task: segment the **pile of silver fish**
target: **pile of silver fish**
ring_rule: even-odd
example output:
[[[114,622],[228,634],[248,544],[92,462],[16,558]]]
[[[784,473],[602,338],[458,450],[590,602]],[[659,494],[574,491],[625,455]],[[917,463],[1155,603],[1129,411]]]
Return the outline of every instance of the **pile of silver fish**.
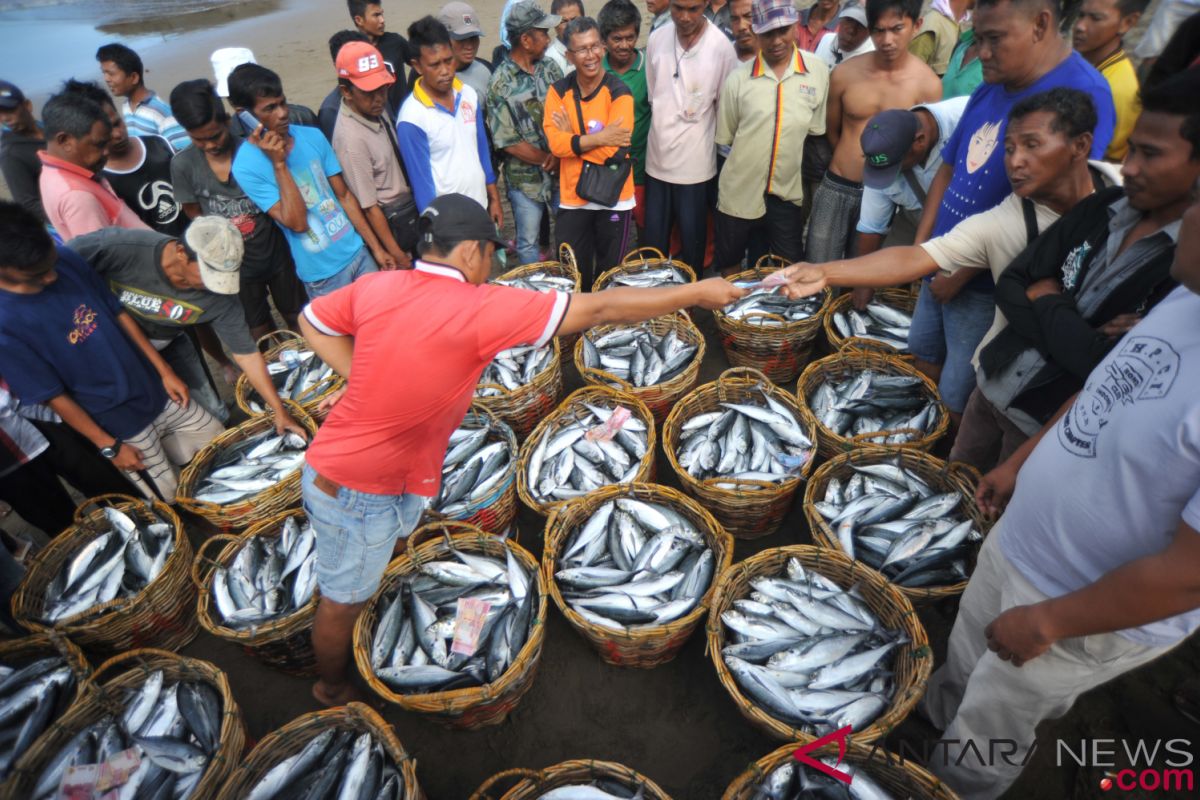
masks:
[[[584,367],[603,370],[637,387],[647,387],[668,381],[680,374],[693,360],[699,347],[684,341],[673,329],[659,335],[647,326],[623,326],[598,336],[591,331],[582,335]]]
[[[555,577],[565,601],[579,614],[594,624],[619,630],[644,625],[663,625],[689,614],[708,591],[715,569],[715,555],[701,531],[694,524],[667,505],[624,496],[601,504],[587,521],[570,534],[565,541]]]
[[[12,766],[50,725],[64,713],[74,700],[77,681],[76,676],[62,655],[6,660],[0,664],[0,780],[6,778]]]
[[[554,788],[537,796],[539,800],[643,800],[645,793],[644,786],[640,786],[635,790],[620,782],[605,778],[601,778],[585,784],[568,784]]]
[[[908,352],[908,334],[912,321],[912,315],[901,310],[874,300],[862,312],[852,307],[845,311],[838,311],[833,313],[833,322],[840,335],[845,338],[856,338],[875,341],[885,344],[901,352]]]
[[[120,715],[108,714],[75,734],[49,762],[40,775],[31,800],[56,797],[63,777],[69,767],[106,763],[132,749],[136,755],[137,765],[117,791],[120,799],[186,798],[191,796],[219,748],[223,711],[220,695],[207,683],[195,681],[168,681],[160,669],[150,674],[140,688],[129,690],[122,699],[123,709]]]
[[[515,455],[510,449],[507,439],[501,436],[499,441],[487,442],[488,436],[494,429],[490,420],[469,415],[451,435],[443,463],[442,480],[439,492],[430,508],[450,518],[459,518],[467,512],[471,504],[487,496],[506,475]]]
[[[209,472],[198,482],[194,500],[224,505],[241,501],[274,486],[300,469],[304,462],[304,452],[308,444],[304,438],[293,432],[279,435],[272,428],[220,450],[209,467]]]
[[[211,586],[212,599],[217,611],[218,623],[233,629],[250,628],[287,617],[304,607],[312,599],[316,585],[315,531],[307,521],[300,527],[294,517],[288,517],[279,536],[255,536],[246,542],[228,567],[218,566],[214,568]]]
[[[554,348],[549,345],[538,348],[531,345],[522,345],[499,352],[482,372],[475,393],[476,397],[495,397],[504,394],[498,386],[510,392],[529,384],[535,377],[550,367],[554,359]]]
[[[614,275],[604,288],[626,287],[645,288],[660,286],[683,285],[691,282],[691,278],[681,269],[672,265],[667,265],[632,271],[626,271]]]
[[[963,509],[963,498],[958,491],[937,492],[915,474],[894,462],[851,466],[855,474],[844,482],[835,478],[829,481],[823,501],[814,503],[814,509],[826,519],[847,556],[859,560],[880,571],[893,583],[911,588],[959,583],[967,579],[967,561],[974,544],[983,538]]]
[[[793,558],[787,564],[786,577],[759,576],[751,580],[752,593],[721,615],[730,642],[722,650],[723,659],[741,690],[771,716],[816,736],[850,725],[857,731],[867,727],[887,708],[893,696],[892,665],[896,648],[905,641],[902,632],[882,628],[878,619],[852,588],[848,591]]]
[[[937,402],[929,394],[922,380],[917,376],[883,374],[873,370],[866,370],[840,381],[828,380],[819,385],[808,398],[810,408],[822,426],[840,436],[848,438],[864,434],[891,432],[871,439],[872,444],[898,444],[920,439],[932,431],[939,419]]]
[[[454,558],[421,563],[418,573],[403,576],[395,590],[379,599],[379,611],[369,651],[374,674],[396,692],[407,695],[486,685],[500,678],[518,656],[533,630],[535,606],[538,602],[535,579],[506,547],[507,561],[488,556],[450,547]]]
[[[498,279],[494,281],[495,284],[515,287],[536,291],[559,291],[571,293],[575,291],[575,283],[572,279],[546,272],[536,272],[524,276]]]
[[[73,556],[67,559],[45,588],[43,621],[52,623],[76,616],[97,605],[109,602],[120,597],[133,597],[158,577],[175,547],[175,535],[171,526],[154,515],[156,522],[149,524],[140,523],[113,507],[104,507],[104,521],[92,530],[95,535]]]
[[[290,800],[297,798],[314,800],[409,800],[399,767],[376,738],[369,732],[329,728],[307,742],[299,752],[275,764],[252,788],[244,800]]]
[[[301,404],[314,400],[323,391],[330,387],[326,380],[333,374],[333,370],[311,351],[306,350],[302,351],[288,349],[281,352],[278,360],[269,362],[266,367],[280,397]],[[255,413],[263,413],[267,410],[256,396],[248,400],[249,407]]]
[[[526,476],[530,495],[539,502],[546,503],[575,498],[606,485],[632,482],[638,474],[642,459],[650,448],[646,423],[621,405],[614,408],[583,402],[584,413],[564,416],[556,427],[550,427],[539,440],[529,459]],[[626,419],[617,426],[613,414],[618,411]],[[613,418],[614,425],[605,425]]]
[[[873,780],[865,771],[845,762],[839,763],[836,758],[823,757],[816,759],[831,768],[852,776],[849,784],[813,769],[809,768],[790,758],[763,778],[755,787],[751,800],[809,800],[814,797],[823,800],[907,800],[908,796],[898,797]]]
[[[762,281],[735,281],[733,285],[751,289],[746,295],[726,306],[721,311],[727,316],[745,323],[765,327],[778,327],[811,318],[820,311],[825,299],[824,293],[797,299],[791,299],[784,295],[782,287],[762,285]]]
[[[682,424],[676,456],[681,466],[697,480],[726,477],[742,480],[780,482],[795,477],[812,456],[814,445],[789,408],[760,388],[761,401],[737,403],[721,403],[723,409],[697,415]],[[734,488],[737,484],[718,484],[722,488]]]

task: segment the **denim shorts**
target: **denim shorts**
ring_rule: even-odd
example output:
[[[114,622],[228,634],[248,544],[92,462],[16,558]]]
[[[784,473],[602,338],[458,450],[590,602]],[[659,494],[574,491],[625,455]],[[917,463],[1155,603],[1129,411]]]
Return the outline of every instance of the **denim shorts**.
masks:
[[[430,498],[411,494],[389,495],[372,494],[341,487],[335,499],[313,484],[318,473],[305,464],[302,480],[304,510],[316,533],[316,576],[321,595],[337,603],[352,604],[366,601],[374,594],[389,563],[396,540],[407,537],[417,526]]]
[[[308,281],[304,283],[309,299],[314,299],[350,285],[357,278],[365,274],[380,271],[368,247],[363,246],[358,253],[343,269],[327,278],[315,281]]]
[[[919,360],[943,365],[939,383],[939,390],[943,401],[951,412],[961,414],[975,385],[975,371],[971,360],[980,342],[991,326],[995,310],[994,298],[991,292],[981,291],[968,287],[959,292],[950,302],[943,305],[935,299],[929,289],[929,282],[923,280],[910,328],[908,342],[910,352]]]

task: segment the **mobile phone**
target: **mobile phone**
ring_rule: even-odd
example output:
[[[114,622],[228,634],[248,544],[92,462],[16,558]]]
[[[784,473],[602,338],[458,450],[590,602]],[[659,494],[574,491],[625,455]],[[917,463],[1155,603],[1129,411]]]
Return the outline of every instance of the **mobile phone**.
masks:
[[[241,110],[237,112],[237,117],[245,129],[247,136],[251,135],[254,131],[263,126],[252,113],[246,110]]]

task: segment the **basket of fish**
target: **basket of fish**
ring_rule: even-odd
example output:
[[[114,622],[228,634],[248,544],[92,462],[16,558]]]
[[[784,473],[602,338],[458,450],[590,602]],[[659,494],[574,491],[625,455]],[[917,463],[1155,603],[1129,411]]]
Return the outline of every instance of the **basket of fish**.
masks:
[[[13,797],[41,800],[63,797],[102,797],[110,789],[116,797],[211,800],[236,765],[246,741],[240,711],[234,700],[226,675],[210,663],[159,650],[142,649],[118,656],[97,667],[82,698],[21,758],[8,785]]]
[[[760,265],[729,277],[730,282],[750,290],[746,295],[714,313],[715,322],[730,365],[756,368],[774,382],[785,383],[794,379],[808,361],[830,299],[828,290],[807,298],[792,300],[782,294],[782,287],[770,276],[779,270],[767,266],[760,261]]]
[[[299,507],[301,502],[301,474],[308,442],[296,433],[276,434],[273,416],[264,415],[252,419],[219,435],[197,454],[181,474],[176,495],[179,506],[206,519],[224,533],[240,530],[287,510]],[[317,422],[309,415],[290,403],[289,413],[309,431],[309,441],[317,432]]]
[[[708,647],[721,682],[747,720],[778,740],[807,742],[850,725],[854,741],[871,742],[887,734],[908,715],[924,691],[931,671],[933,655],[925,632],[909,600],[873,570],[829,548],[795,545],[766,550],[732,566],[721,576],[712,603],[707,629]]]
[[[796,394],[804,417],[816,421],[819,455],[830,457],[859,448],[886,449],[908,448],[928,451],[949,429],[949,415],[933,382],[898,356],[862,350],[845,349],[835,354],[811,363],[798,379]]]
[[[696,388],[676,404],[663,427],[663,448],[668,462],[678,477],[685,492],[697,499],[736,538],[751,539],[769,535],[776,530],[792,506],[795,493],[812,466],[816,439],[815,425],[802,417],[794,397],[770,382],[763,374],[751,368],[730,368],[715,381]]]
[[[74,702],[84,696],[84,686],[92,671],[81,650],[58,633],[42,633],[0,643],[0,729],[12,731],[0,751],[0,796],[11,797],[2,784],[17,761],[54,722],[62,716]]]
[[[659,250],[649,247],[642,247],[628,253],[622,263],[601,273],[593,284],[592,291],[600,291],[608,288],[623,287],[645,288],[687,284],[696,282],[697,278],[693,269],[686,264],[666,256]]]
[[[302,337],[289,331],[275,331],[259,339],[260,346],[269,342],[270,346],[264,353],[269,375],[280,397],[295,403],[308,413],[320,419],[325,415],[318,411],[322,401],[344,386],[346,380],[322,361],[307,345]],[[250,416],[256,416],[269,412],[268,408],[243,373],[239,376],[235,386],[235,399],[240,409]]]
[[[574,293],[583,291],[582,279],[573,250],[568,244],[563,243],[558,247],[559,260],[530,263],[511,269],[491,281],[492,283],[539,291],[558,291]],[[563,348],[569,351],[573,347],[577,333],[563,338]]]
[[[879,571],[915,605],[961,594],[965,587],[978,547],[990,525],[973,498],[980,477],[970,466],[956,462],[947,463],[921,451],[906,449],[887,454],[873,449],[845,453],[826,462],[810,477],[805,495],[804,509],[815,544],[835,549]]]
[[[496,417],[510,426],[519,440],[523,440],[529,433],[558,403],[563,393],[561,349],[566,345],[557,337],[540,349],[529,345],[519,346],[500,352],[484,370],[476,387],[474,403],[490,412]]]
[[[824,328],[828,342],[835,352],[844,348],[898,354],[906,360],[913,359],[908,350],[908,336],[917,297],[907,289],[887,288],[875,290],[873,300],[862,310],[854,309],[852,293],[844,293],[833,300],[824,319]]]
[[[959,800],[958,795],[925,769],[913,761],[880,749],[851,742],[840,753],[838,743],[831,743],[809,752],[810,757],[849,776],[848,784],[795,759],[796,744],[787,744],[755,762],[727,787],[721,800],[805,800],[809,798],[844,798],[848,800]]]
[[[88,652],[106,656],[149,645],[175,650],[190,642],[198,631],[195,613],[196,591],[188,575],[193,551],[178,515],[164,503],[121,495],[105,495],[88,501],[80,509],[93,508],[92,512],[77,513],[77,521],[34,555],[11,601],[14,619],[33,632],[58,631]]]
[[[662,424],[677,399],[695,385],[706,350],[703,334],[685,314],[672,314],[633,325],[606,325],[593,328],[582,335],[574,350],[575,366],[586,384],[608,386],[638,397],[648,406],[657,424]]]
[[[317,602],[315,533],[302,510],[291,510],[254,525],[239,535],[214,535],[199,547],[190,572],[199,592],[197,614],[200,626],[211,635],[242,647],[249,656],[294,675],[312,675],[315,665],[311,633]],[[214,558],[207,554],[216,546],[221,547]]]
[[[671,800],[669,796],[654,782],[632,769],[618,763],[592,760],[571,760],[537,771],[526,769],[510,769],[492,776],[470,796],[470,800]]]
[[[450,438],[444,459],[441,488],[425,515],[425,522],[441,519],[461,520],[488,532],[499,534],[509,529],[517,515],[515,475],[519,450],[513,430],[484,407],[476,403]]]
[[[552,414],[541,421],[522,446],[518,466],[518,495],[525,504],[544,516],[555,506],[608,485],[652,481],[655,473],[655,420],[647,406],[638,397],[605,387],[592,386],[579,389],[567,397]]]
[[[352,702],[346,705],[304,715],[263,737],[236,769],[216,796],[217,800],[291,800],[295,798],[360,798],[374,800],[424,800],[417,781],[415,761],[407,754],[391,725],[365,703]]]
[[[371,690],[390,703],[456,729],[475,729],[502,723],[532,685],[541,656],[546,612],[546,593],[535,558],[512,540],[505,540],[461,522],[445,521],[425,525],[408,537],[408,554],[391,563],[380,587],[359,616],[354,628],[353,653],[358,668]]]
[[[609,664],[649,669],[672,660],[703,618],[717,577],[732,562],[733,540],[700,504],[672,488],[653,484],[637,483],[606,487],[554,508],[547,522],[542,563],[543,578],[559,610]]]

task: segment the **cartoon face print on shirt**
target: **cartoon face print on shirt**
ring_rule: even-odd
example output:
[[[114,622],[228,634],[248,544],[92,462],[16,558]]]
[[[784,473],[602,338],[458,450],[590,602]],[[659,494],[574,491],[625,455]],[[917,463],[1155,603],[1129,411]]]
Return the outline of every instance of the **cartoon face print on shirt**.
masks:
[[[986,164],[997,147],[1000,137],[1001,122],[983,124],[971,137],[968,148],[966,164],[969,173],[973,174]]]

